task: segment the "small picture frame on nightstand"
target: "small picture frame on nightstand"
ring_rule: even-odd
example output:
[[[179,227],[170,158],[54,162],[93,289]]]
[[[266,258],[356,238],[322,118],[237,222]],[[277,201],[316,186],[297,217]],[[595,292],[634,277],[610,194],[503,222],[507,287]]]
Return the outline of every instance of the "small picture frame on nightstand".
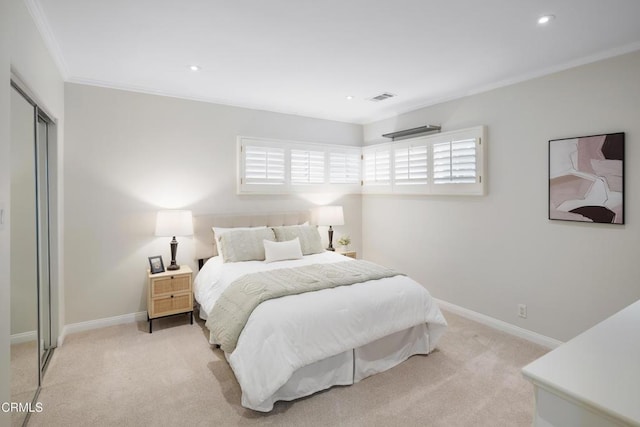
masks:
[[[162,258],[159,254],[158,256],[155,256],[149,257],[150,271],[151,274],[161,273],[165,271],[165,270]]]

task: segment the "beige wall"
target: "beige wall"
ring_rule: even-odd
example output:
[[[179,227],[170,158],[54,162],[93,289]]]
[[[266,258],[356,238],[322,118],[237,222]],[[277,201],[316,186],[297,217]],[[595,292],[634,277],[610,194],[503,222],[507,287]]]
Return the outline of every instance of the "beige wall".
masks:
[[[57,139],[62,146],[62,132],[64,113],[64,89],[61,77],[42,40],[23,2],[19,0],[0,1],[0,86],[0,204],[4,203],[10,218],[9,173],[9,93],[10,69],[14,70],[28,86],[39,101],[59,123]],[[5,224],[4,230],[0,230],[0,387],[0,402],[9,401],[9,323],[10,313],[9,300],[10,274],[9,261],[10,245],[9,224]],[[0,425],[8,424],[10,420],[6,414],[0,412]]]
[[[10,195],[10,168],[9,117],[10,88],[9,84],[10,72],[9,29],[9,4],[3,1],[0,4],[0,150],[0,208],[7,208]],[[8,225],[0,226],[0,403],[10,401],[10,290],[10,262],[9,257],[10,237]],[[0,412],[0,426],[10,425],[10,414]]]
[[[65,184],[65,283],[67,324],[146,311],[146,272],[149,256],[161,254],[167,264],[170,258],[169,239],[153,236],[156,210],[164,208],[186,208],[198,213],[278,212],[308,209],[316,203],[338,203],[344,205],[346,226],[337,228],[336,235],[350,233],[359,249],[361,238],[361,196],[325,196],[319,197],[277,196],[236,196],[236,137],[240,135],[359,146],[362,142],[362,126],[281,114],[75,84],[66,84]],[[178,263],[195,264],[192,238],[179,238]]]
[[[640,264],[636,256],[640,251],[640,199],[637,195],[640,184],[640,74],[640,51],[481,94],[427,108],[364,126],[365,144],[379,142],[383,133],[431,123],[441,125],[445,131],[483,124],[488,126],[488,195],[484,197],[453,197],[367,196],[363,198],[363,244],[365,257],[404,270],[427,286],[435,297],[559,340],[567,340],[640,298]],[[547,217],[548,177],[548,140],[552,139],[621,131],[626,132],[626,226],[613,226],[549,221]],[[528,319],[516,317],[519,302],[528,305]]]
[[[63,193],[64,185],[61,172],[63,160],[64,134],[64,86],[62,77],[37,28],[32,19],[24,2],[20,0],[11,0],[11,43],[10,60],[12,73],[24,84],[30,95],[37,103],[56,123],[56,134],[49,139],[54,143],[49,145],[50,150],[55,150],[51,155],[57,161],[49,164],[50,170],[57,174],[57,187],[51,189],[50,202],[53,210],[50,214],[52,223],[50,230],[54,236],[62,236],[62,225],[63,213],[61,205],[56,205],[56,201]],[[51,270],[53,284],[59,284],[57,291],[59,308],[59,316],[53,318],[52,322],[58,322],[58,331],[64,324],[64,303],[63,298],[64,288],[62,280],[61,261],[63,257],[61,237],[52,242],[53,246],[51,253],[53,263]]]

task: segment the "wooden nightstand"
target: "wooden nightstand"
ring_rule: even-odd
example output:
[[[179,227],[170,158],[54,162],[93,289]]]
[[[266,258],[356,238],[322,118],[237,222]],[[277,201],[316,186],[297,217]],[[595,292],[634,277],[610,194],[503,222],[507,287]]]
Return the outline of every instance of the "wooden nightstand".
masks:
[[[193,324],[193,302],[192,279],[192,269],[188,266],[182,265],[179,270],[166,271],[162,273],[152,274],[147,269],[148,279],[148,310],[149,332],[152,333],[152,323],[153,319],[185,313],[190,313],[190,323]]]
[[[337,253],[341,254],[341,255],[356,259],[357,258],[357,254],[356,251],[337,251]]]

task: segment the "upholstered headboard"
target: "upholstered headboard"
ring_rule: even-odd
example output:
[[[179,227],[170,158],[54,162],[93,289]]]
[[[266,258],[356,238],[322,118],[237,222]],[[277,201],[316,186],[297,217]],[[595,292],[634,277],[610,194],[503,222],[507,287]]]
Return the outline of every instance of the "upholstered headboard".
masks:
[[[269,226],[298,225],[310,220],[310,211],[300,211],[296,212],[257,214],[224,214],[196,215],[193,217],[194,229],[195,255],[197,260],[205,260],[213,256],[217,255],[217,250],[212,227],[223,227],[227,228],[236,227]]]

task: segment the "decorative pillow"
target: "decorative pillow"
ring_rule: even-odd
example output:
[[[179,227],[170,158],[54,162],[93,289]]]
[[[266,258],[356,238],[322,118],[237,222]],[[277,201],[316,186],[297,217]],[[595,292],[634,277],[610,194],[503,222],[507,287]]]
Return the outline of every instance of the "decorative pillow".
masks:
[[[273,227],[277,242],[283,242],[292,240],[296,238],[299,238],[301,248],[303,255],[315,254],[324,252],[322,245],[320,236],[318,232],[317,227],[305,225],[295,225],[291,226]]]
[[[283,242],[275,242],[267,240],[263,241],[265,252],[265,261],[268,263],[278,261],[297,259],[303,258],[303,256],[300,244],[299,238],[296,237],[295,239]]]
[[[263,240],[276,241],[273,230],[269,228],[258,228],[251,230],[233,230],[222,234],[220,241],[220,249],[225,263],[230,262],[250,261],[254,260],[261,261],[265,260],[265,253]]]
[[[230,228],[216,227],[212,227],[212,231],[214,232],[214,236],[216,244],[219,249],[220,245],[220,239],[222,235],[230,231],[247,230],[263,229],[267,227],[265,226],[259,226],[255,227],[236,227]]]

